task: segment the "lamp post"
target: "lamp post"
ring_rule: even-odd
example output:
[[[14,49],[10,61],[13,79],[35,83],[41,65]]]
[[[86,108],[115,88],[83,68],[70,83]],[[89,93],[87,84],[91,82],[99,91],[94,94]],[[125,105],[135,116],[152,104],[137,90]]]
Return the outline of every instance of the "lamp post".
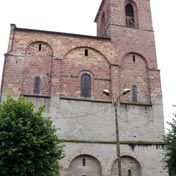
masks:
[[[116,152],[118,164],[118,176],[121,176],[121,163],[120,152],[120,148],[119,133],[118,117],[118,112],[120,111],[117,111],[117,106],[119,109],[120,104],[119,100],[121,96],[122,96],[130,92],[130,89],[124,89],[122,93],[116,98],[114,99],[111,95],[109,91],[110,90],[105,89],[104,91],[103,89],[103,93],[107,96],[108,96],[112,99],[112,103],[114,107],[115,111],[115,123],[116,127],[115,125],[116,129]]]

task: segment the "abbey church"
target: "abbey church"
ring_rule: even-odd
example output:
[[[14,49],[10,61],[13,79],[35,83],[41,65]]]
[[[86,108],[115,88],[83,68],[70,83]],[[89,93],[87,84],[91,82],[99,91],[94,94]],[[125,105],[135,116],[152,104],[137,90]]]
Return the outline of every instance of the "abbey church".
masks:
[[[121,161],[121,170],[122,176],[167,176],[167,172],[163,167],[163,145],[164,123],[160,76],[160,72],[157,65],[154,34],[151,15],[150,0],[102,0],[101,4],[95,17],[95,21],[97,25],[97,36],[92,36],[24,28],[19,28],[15,24],[11,24],[8,49],[5,58],[1,91],[1,102],[5,99],[7,94],[11,94],[13,97],[24,96],[26,100],[32,100],[36,107],[43,105],[47,106],[44,115],[52,117],[54,125],[59,129],[58,134],[65,144],[65,158],[59,161],[61,176],[117,176],[119,172],[119,166],[118,162]],[[113,100],[118,100],[117,114],[115,114]],[[103,92],[105,89],[109,91],[110,96],[106,96]],[[124,89],[130,89],[129,93],[122,95]],[[118,121],[118,127],[117,125],[115,115],[117,115]],[[120,152],[120,158],[118,158],[117,152]],[[116,151],[119,146],[120,150]],[[119,136],[118,142],[117,135]]]

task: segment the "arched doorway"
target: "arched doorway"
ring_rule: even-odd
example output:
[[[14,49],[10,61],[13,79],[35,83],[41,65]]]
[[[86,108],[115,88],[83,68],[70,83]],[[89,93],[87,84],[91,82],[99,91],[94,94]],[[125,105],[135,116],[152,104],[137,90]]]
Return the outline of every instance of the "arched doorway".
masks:
[[[77,157],[72,160],[69,167],[69,176],[101,176],[101,166],[98,160],[95,158],[89,155],[81,155]]]
[[[142,170],[139,162],[134,158],[130,156],[124,156],[122,157],[121,158],[121,162],[122,176],[142,176]],[[112,174],[110,175],[114,176],[118,174],[118,166],[117,159],[113,164],[112,169]]]

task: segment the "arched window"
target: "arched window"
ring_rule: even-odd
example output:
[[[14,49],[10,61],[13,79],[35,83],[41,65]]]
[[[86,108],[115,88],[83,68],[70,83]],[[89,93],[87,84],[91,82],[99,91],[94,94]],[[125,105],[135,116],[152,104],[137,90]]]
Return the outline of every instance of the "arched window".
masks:
[[[36,78],[35,76],[34,82],[34,86],[33,93],[35,94],[39,94],[40,92],[40,77],[38,75]]]
[[[81,96],[86,97],[90,97],[91,95],[91,79],[90,75],[86,74],[83,74],[81,77]]]
[[[129,27],[135,27],[135,22],[134,11],[133,7],[129,2],[125,7],[126,22],[126,26]]]
[[[132,87],[132,101],[137,101],[137,87],[138,86],[134,85]]]
[[[132,176],[131,169],[128,169],[128,176]]]

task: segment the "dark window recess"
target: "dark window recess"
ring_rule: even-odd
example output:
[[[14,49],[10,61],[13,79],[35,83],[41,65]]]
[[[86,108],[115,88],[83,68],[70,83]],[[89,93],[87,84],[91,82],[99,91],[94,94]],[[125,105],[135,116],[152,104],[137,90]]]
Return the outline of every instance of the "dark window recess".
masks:
[[[41,82],[40,77],[36,76],[38,77],[35,77],[34,82],[34,88],[33,93],[35,94],[39,94],[40,92],[40,80]]]
[[[135,56],[134,54],[133,56],[133,62],[135,62],[136,61]]]
[[[39,51],[41,51],[41,49],[42,45],[40,43],[39,45]]]
[[[84,157],[82,161],[82,166],[86,166],[86,159]]]
[[[91,77],[87,74],[83,74],[81,78],[81,96],[86,97],[90,97],[91,95]]]
[[[132,176],[131,169],[128,169],[128,176]]]
[[[137,87],[138,86],[134,85],[132,87],[132,101],[137,101]]]
[[[85,49],[85,56],[88,56],[88,49]]]
[[[134,14],[133,6],[131,4],[127,4],[125,8],[126,20],[126,26],[129,27],[135,27],[135,23]]]

